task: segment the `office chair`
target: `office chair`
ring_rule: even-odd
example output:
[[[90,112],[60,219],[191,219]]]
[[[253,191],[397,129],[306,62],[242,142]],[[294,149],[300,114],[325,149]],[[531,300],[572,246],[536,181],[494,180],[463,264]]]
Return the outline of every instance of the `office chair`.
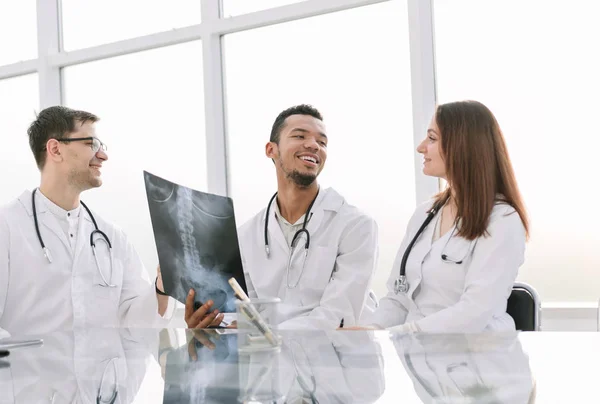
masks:
[[[538,294],[532,286],[524,283],[516,282],[513,287],[512,291],[507,303],[507,313],[515,320],[516,329],[522,331],[540,331],[540,319],[541,303]]]

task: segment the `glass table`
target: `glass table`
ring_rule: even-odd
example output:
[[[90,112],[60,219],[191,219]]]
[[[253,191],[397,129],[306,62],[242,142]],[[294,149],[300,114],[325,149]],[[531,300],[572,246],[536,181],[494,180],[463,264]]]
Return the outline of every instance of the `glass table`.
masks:
[[[54,333],[49,335],[23,337],[44,339],[41,346],[12,349],[7,357],[0,359],[0,403],[304,403],[534,403],[597,402],[598,396],[595,384],[600,366],[600,333],[523,333],[452,335],[407,335],[378,331],[305,331],[281,332],[281,345],[252,351],[238,350],[238,343],[243,334],[236,331],[165,329],[81,329]]]

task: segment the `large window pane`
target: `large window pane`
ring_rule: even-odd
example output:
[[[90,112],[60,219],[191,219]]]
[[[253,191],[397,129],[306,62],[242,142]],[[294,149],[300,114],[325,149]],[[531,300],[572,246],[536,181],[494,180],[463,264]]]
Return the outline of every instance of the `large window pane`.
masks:
[[[97,125],[99,138],[107,144],[109,159],[103,167],[103,184],[101,188],[85,193],[82,198],[89,203],[90,207],[125,230],[140,253],[149,271],[153,274],[158,263],[143,179],[143,170],[197,189],[206,190],[206,175],[201,46],[200,41],[65,68],[63,72],[66,89],[66,105],[72,108],[88,110],[98,115],[101,119]]]
[[[96,1],[62,0],[63,46],[65,50],[70,50],[83,48],[183,27],[201,23],[200,0],[176,0],[172,1],[150,0],[110,0]]]
[[[271,8],[278,7],[303,1],[301,0],[254,0],[250,1],[246,0],[223,0],[223,13],[225,17],[230,17],[238,15],[250,13]]]
[[[322,185],[335,187],[350,202],[373,216],[378,221],[380,232],[380,261],[373,288],[381,295],[408,220],[415,206],[414,163],[407,16],[405,0],[384,3],[225,36],[229,150],[232,190],[238,223],[243,223],[266,205],[276,188],[274,165],[264,154],[272,123],[280,111],[295,104],[311,103],[323,113],[329,139],[327,164],[319,179]]]
[[[435,21],[438,88],[440,102],[474,98],[483,102],[495,113],[504,132],[519,183],[532,219],[532,238],[528,245],[525,263],[518,278],[534,285],[545,301],[570,301],[597,300],[600,295],[600,249],[599,216],[594,213],[594,203],[596,199],[598,167],[594,152],[600,148],[600,139],[595,119],[597,115],[597,95],[600,91],[600,62],[595,51],[600,33],[597,17],[600,13],[600,3],[585,1],[562,2],[501,0],[436,0],[435,5]]]
[[[37,57],[37,27],[36,4],[36,0],[20,0],[18,1],[4,1],[0,2],[0,65],[10,64],[24,60],[33,59]]]
[[[32,189],[39,185],[39,174],[34,157],[29,147],[27,129],[30,123],[35,119],[35,115],[39,108],[38,74],[33,74],[0,81],[0,110],[2,114],[0,121],[0,135],[2,142],[2,157],[0,161],[0,170],[3,174],[0,189],[0,205],[4,205],[17,197],[26,189]]]

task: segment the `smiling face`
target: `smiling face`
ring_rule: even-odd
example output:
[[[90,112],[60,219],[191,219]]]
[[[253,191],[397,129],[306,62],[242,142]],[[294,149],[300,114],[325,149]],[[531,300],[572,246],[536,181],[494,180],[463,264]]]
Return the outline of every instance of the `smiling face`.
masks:
[[[292,115],[287,117],[281,130],[278,142],[269,142],[266,147],[266,155],[275,162],[278,173],[282,174],[289,180],[301,187],[308,187],[314,182],[324,167],[327,157],[327,139],[325,127],[322,121],[309,115]]]
[[[92,188],[98,187],[102,185],[101,170],[102,165],[108,158],[106,152],[100,146],[96,137],[95,124],[91,122],[86,122],[82,124],[77,123],[75,132],[69,134],[68,138],[71,139],[92,137],[96,139],[77,141],[60,142],[61,152],[64,158],[62,162],[61,172],[66,175],[69,184],[82,191]]]
[[[441,150],[441,134],[434,115],[428,128],[426,138],[421,142],[417,148],[417,151],[422,154],[424,159],[423,164],[423,172],[425,175],[437,177],[447,180],[446,175],[446,167]]]

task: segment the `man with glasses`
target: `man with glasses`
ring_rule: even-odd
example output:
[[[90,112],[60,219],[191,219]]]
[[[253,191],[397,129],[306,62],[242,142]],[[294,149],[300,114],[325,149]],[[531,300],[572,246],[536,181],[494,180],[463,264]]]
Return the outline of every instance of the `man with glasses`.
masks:
[[[46,334],[55,330],[79,327],[149,327],[166,325],[173,313],[174,301],[162,293],[162,279],[159,271],[155,282],[151,282],[139,256],[122,230],[98,216],[79,199],[82,192],[102,185],[101,168],[108,159],[107,148],[96,136],[95,124],[99,118],[92,113],[56,106],[42,110],[28,129],[29,143],[42,177],[40,186],[31,192],[27,190],[18,198],[0,209],[0,335]],[[206,317],[206,322],[213,321],[216,314]]]

